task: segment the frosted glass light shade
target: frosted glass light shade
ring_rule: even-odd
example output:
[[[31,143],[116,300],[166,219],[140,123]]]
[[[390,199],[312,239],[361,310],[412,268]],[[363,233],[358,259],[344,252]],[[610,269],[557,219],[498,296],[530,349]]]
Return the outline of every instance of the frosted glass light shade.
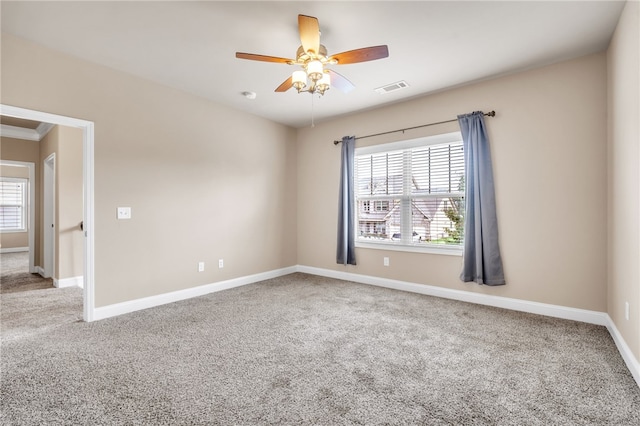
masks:
[[[306,85],[307,77],[306,73],[303,71],[294,71],[292,75],[292,86],[299,90],[303,89]]]
[[[319,92],[322,94],[327,90],[330,88],[330,83],[331,83],[330,79],[330,75],[327,73],[323,73],[321,78],[318,82],[316,86]]]
[[[307,65],[307,74],[309,78],[313,81],[317,81],[321,79],[323,75],[323,66],[321,62],[317,60],[316,60],[309,62]]]

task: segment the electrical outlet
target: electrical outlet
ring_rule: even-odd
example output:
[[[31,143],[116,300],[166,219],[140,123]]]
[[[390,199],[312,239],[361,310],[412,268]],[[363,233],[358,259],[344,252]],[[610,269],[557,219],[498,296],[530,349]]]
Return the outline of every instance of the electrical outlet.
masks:
[[[118,207],[117,210],[117,219],[131,219],[131,208],[129,207]]]
[[[383,260],[383,265],[385,266],[389,266],[389,257],[384,257]]]
[[[198,265],[198,272],[203,272],[205,269],[205,263],[203,262],[199,262]]]
[[[625,319],[628,320],[629,320],[630,316],[630,308],[629,303],[627,300],[625,303]]]
[[[219,259],[219,267],[220,269],[224,267],[224,263],[223,259]]]

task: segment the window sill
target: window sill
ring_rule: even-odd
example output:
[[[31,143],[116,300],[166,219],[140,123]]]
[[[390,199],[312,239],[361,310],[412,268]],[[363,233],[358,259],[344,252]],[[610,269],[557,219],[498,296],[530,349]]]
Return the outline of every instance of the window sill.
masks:
[[[422,245],[405,245],[388,242],[366,243],[368,242],[355,241],[355,248],[361,248],[381,250],[397,251],[432,254],[456,256],[462,256],[463,252],[461,247],[439,247],[435,245],[426,246]]]
[[[24,233],[28,231],[25,229],[17,230],[9,229],[7,230],[0,230],[0,234],[20,233]]]

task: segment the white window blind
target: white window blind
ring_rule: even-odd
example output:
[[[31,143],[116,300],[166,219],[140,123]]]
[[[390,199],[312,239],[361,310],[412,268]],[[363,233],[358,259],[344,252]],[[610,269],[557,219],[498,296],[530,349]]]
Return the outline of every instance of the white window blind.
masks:
[[[356,149],[355,169],[356,210],[358,225],[356,242],[375,244],[420,247],[461,248],[464,220],[464,156],[461,138],[457,132],[445,138],[428,138],[361,149]]]
[[[27,180],[16,178],[3,178],[0,178],[0,231],[5,232],[26,232],[26,220]]]

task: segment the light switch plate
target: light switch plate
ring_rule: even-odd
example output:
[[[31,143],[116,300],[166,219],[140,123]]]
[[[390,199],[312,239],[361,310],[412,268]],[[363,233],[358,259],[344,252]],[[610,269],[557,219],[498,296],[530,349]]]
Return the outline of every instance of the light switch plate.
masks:
[[[117,218],[120,219],[131,219],[131,208],[129,207],[118,207],[117,210]]]

